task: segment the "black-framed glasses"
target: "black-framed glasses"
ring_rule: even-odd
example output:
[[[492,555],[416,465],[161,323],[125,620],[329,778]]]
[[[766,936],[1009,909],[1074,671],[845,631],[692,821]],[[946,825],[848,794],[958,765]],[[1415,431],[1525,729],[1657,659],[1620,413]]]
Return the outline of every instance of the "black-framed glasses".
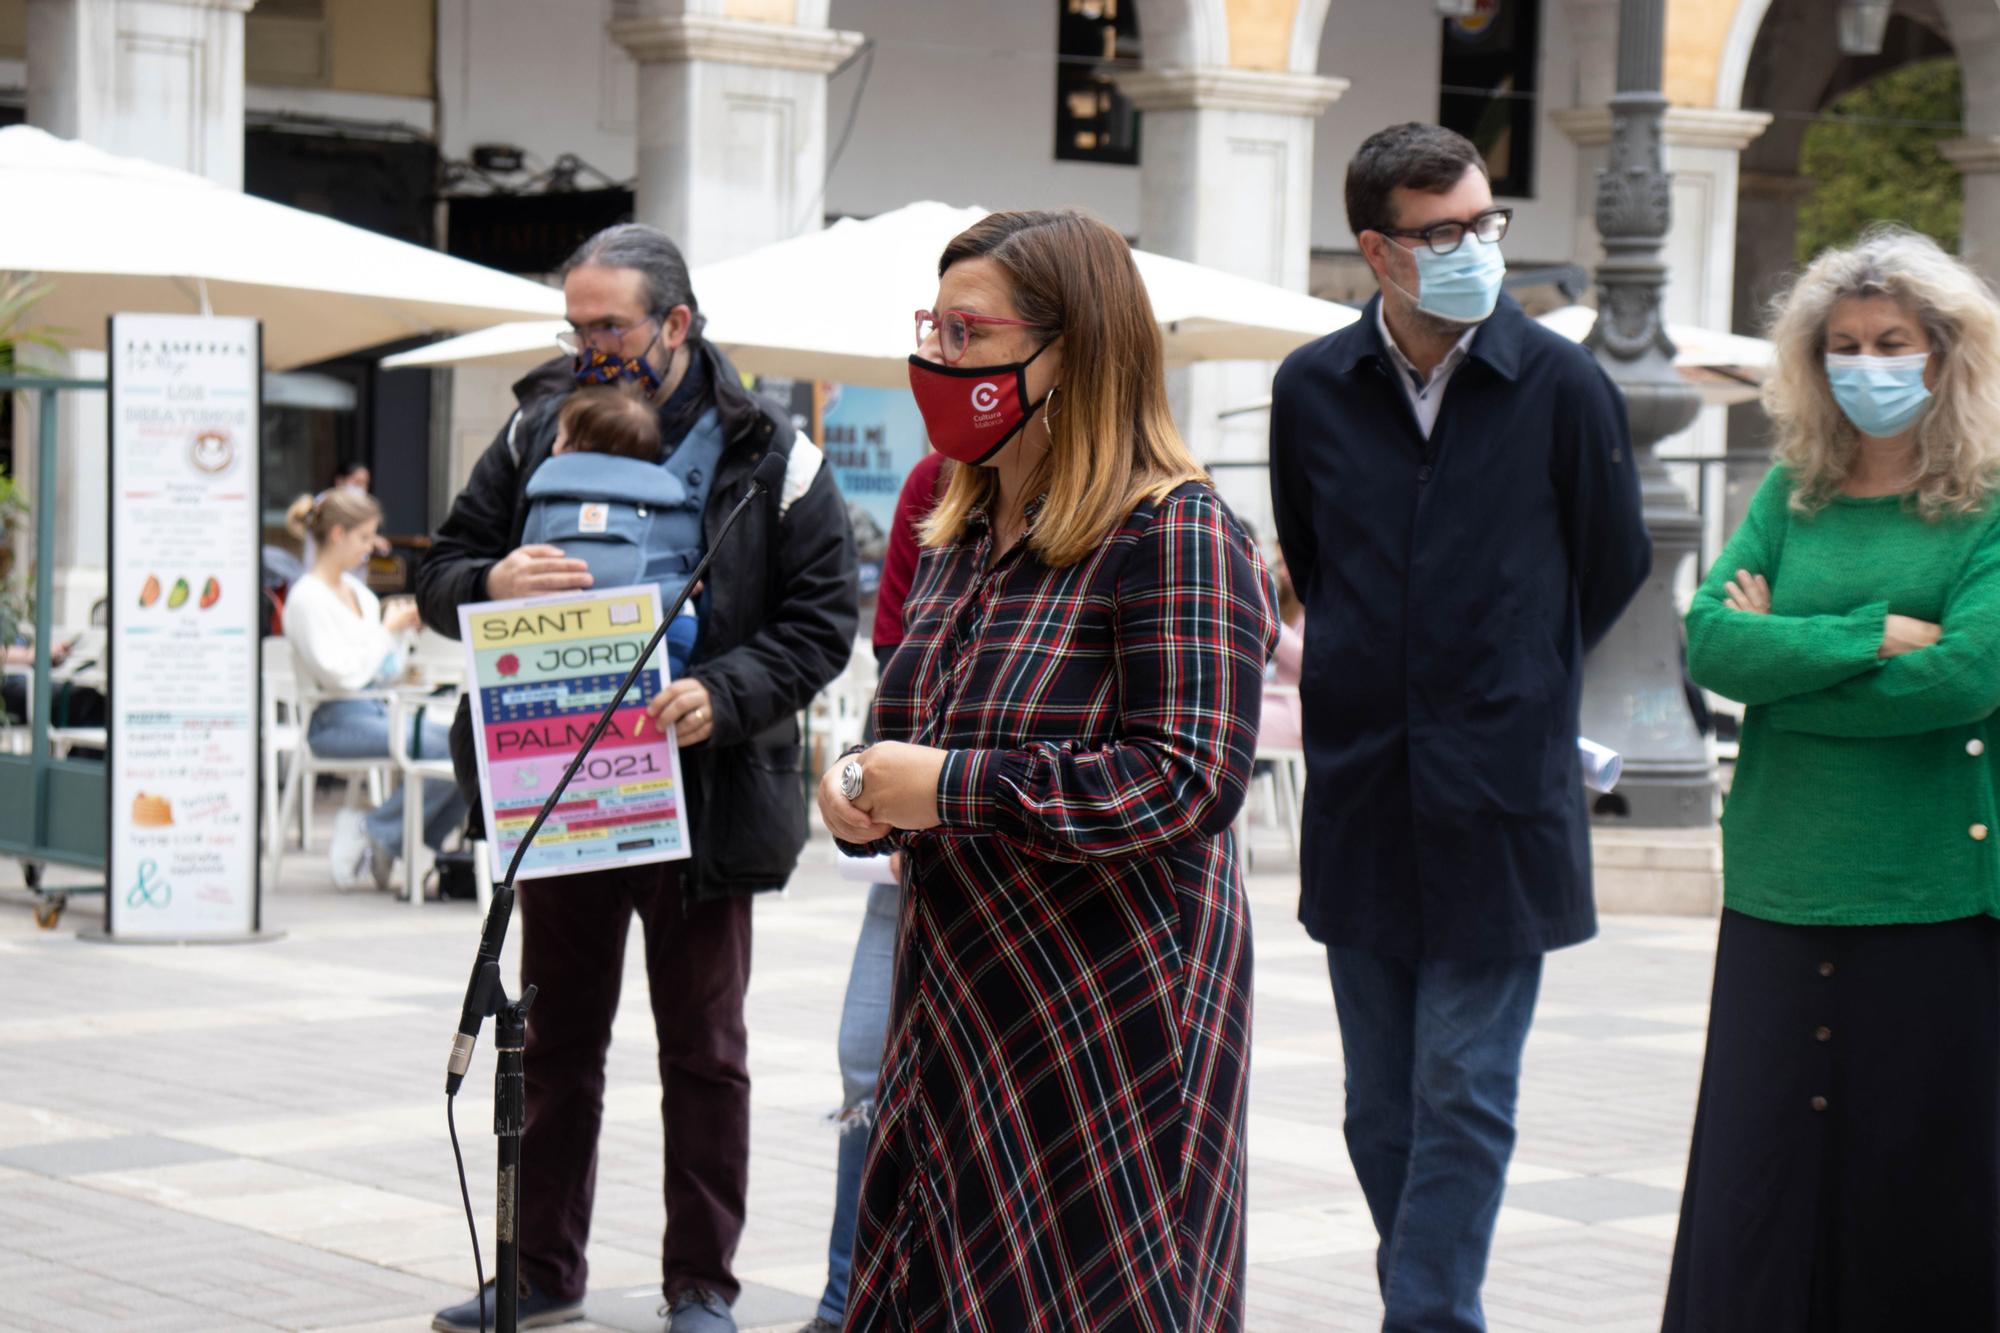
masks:
[[[1374,228],[1384,236],[1421,240],[1432,252],[1441,255],[1451,254],[1459,248],[1468,234],[1487,244],[1497,244],[1507,235],[1514,210],[1510,208],[1495,208],[1482,213],[1469,221],[1447,220],[1419,229]]]
[[[648,324],[658,322],[655,317],[649,317],[633,325],[624,325],[609,321],[601,321],[581,326],[573,325],[557,333],[555,341],[564,352],[573,356],[581,354],[585,349],[612,351],[620,349],[627,334]]]

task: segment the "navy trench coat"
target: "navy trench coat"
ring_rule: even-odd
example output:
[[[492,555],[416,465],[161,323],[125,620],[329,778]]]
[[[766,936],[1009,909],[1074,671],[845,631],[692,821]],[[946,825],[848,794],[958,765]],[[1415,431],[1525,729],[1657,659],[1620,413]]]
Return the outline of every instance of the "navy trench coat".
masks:
[[[1301,696],[1307,769],[1300,918],[1316,941],[1403,958],[1520,957],[1575,943],[1595,933],[1587,818],[1576,746],[1583,657],[1608,631],[1650,571],[1651,552],[1621,394],[1585,350],[1540,326],[1504,295],[1448,384],[1433,434],[1425,439],[1382,341],[1375,312],[1288,357],[1276,377],[1271,415],[1271,474],[1279,541],[1307,614]]]

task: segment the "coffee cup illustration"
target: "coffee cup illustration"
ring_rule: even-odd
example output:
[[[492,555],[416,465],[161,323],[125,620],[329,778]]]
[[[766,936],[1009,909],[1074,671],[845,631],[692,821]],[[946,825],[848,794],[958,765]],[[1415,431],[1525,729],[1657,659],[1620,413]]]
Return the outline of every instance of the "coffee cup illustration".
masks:
[[[235,449],[227,432],[213,429],[200,432],[195,435],[191,445],[190,460],[198,470],[212,474],[219,474],[228,470],[234,460]]]

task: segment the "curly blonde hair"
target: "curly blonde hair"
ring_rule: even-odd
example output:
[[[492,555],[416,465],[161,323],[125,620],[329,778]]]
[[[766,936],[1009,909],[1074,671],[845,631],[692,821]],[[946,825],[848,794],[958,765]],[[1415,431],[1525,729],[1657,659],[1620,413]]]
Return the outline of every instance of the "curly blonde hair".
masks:
[[[1776,429],[1775,457],[1793,473],[1792,508],[1811,514],[1829,503],[1856,463],[1860,436],[1833,398],[1824,365],[1829,320],[1841,300],[1882,296],[1894,300],[1923,326],[1938,373],[1931,405],[1914,432],[1919,467],[1913,483],[1916,511],[1928,521],[1979,509],[1995,486],[2000,460],[2000,303],[1983,279],[1928,238],[1897,226],[1871,228],[1855,246],[1822,252],[1773,305],[1769,336],[1775,347],[1775,365],[1763,388],[1763,403]]]

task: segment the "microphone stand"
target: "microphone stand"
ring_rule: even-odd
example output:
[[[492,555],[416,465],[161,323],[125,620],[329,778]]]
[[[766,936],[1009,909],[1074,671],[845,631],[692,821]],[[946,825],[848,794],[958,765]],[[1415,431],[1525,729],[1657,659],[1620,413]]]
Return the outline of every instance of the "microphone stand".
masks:
[[[494,1126],[497,1144],[495,1333],[518,1333],[519,1265],[519,1182],[522,1136],[525,1126],[525,1020],[537,990],[530,984],[517,1001],[508,999],[497,958],[515,898],[515,879],[527,851],[624,699],[660,647],[667,630],[702,579],[731,528],[750,503],[783,477],[786,456],[771,452],[759,464],[743,497],[732,509],[670,608],[662,615],[646,645],[535,816],[512,855],[502,882],[495,886],[466,1002],[467,1013],[497,1019]],[[461,1032],[455,1039],[447,1077],[447,1098],[454,1097],[470,1059],[474,1033]],[[482,1330],[485,1326],[483,1282],[480,1291]]]
[[[519,1270],[518,1206],[522,1135],[525,1127],[525,1078],[524,1055],[527,1013],[537,989],[530,984],[518,1001],[501,1004],[496,1011],[496,1057],[494,1131],[496,1136],[498,1183],[496,1198],[496,1331],[514,1333],[518,1326]]]

